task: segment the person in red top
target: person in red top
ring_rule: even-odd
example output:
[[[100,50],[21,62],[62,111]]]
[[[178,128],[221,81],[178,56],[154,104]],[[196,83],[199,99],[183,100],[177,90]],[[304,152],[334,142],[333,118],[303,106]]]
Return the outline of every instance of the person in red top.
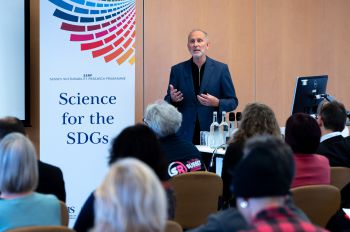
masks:
[[[289,198],[289,191],[294,175],[294,165],[293,154],[289,146],[280,139],[267,135],[263,135],[254,137],[248,140],[244,148],[244,157],[237,166],[234,180],[233,181],[233,190],[237,197],[237,208],[252,228],[243,231],[256,232],[266,232],[270,231],[287,232],[321,232],[326,230],[310,223],[293,212],[286,206],[286,202]]]
[[[315,154],[318,148],[320,142],[321,132],[316,120],[308,114],[300,113],[296,113],[287,119],[285,133],[285,141],[291,148],[293,150],[296,169],[294,179],[292,183],[292,188],[307,185],[330,184],[330,167],[328,159],[324,156],[317,154]]]

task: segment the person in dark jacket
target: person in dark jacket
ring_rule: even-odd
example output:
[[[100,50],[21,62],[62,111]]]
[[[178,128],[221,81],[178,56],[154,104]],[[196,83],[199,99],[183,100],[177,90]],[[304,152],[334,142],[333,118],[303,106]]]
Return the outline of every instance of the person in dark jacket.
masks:
[[[179,129],[182,122],[182,115],[175,107],[165,101],[161,100],[149,105],[148,104],[144,117],[144,121],[158,136],[167,160],[168,166],[168,176],[172,177],[179,174],[196,171],[202,171],[206,170],[201,154],[197,148],[190,142],[178,136],[176,133]]]

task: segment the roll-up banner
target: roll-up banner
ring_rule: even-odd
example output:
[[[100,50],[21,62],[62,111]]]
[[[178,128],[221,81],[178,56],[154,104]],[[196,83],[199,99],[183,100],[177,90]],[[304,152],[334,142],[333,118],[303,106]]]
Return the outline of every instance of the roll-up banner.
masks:
[[[72,226],[84,202],[88,196],[101,182],[107,171],[107,163],[111,141],[121,130],[127,126],[134,124],[135,104],[135,54],[136,0],[40,0],[40,156],[41,160],[59,167],[63,171],[67,196],[67,204],[70,215],[70,226]]]

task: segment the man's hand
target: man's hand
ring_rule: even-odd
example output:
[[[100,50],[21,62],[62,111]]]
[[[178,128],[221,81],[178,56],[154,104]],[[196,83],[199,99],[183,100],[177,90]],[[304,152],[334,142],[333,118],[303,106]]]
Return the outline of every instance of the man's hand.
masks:
[[[178,89],[174,89],[174,86],[170,84],[169,86],[170,88],[170,92],[171,98],[173,102],[181,102],[183,100],[183,96],[182,92],[177,90]]]
[[[205,106],[207,106],[218,107],[219,105],[219,99],[212,95],[208,94],[199,94],[201,95],[197,95],[197,98],[200,103]]]

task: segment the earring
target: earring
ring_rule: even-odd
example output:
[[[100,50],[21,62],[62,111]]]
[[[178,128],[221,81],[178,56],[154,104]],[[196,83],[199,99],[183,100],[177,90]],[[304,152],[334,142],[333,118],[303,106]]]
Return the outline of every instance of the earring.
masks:
[[[240,207],[245,209],[246,207],[247,209],[248,203],[248,202],[244,200],[245,201],[242,201],[239,203]]]

